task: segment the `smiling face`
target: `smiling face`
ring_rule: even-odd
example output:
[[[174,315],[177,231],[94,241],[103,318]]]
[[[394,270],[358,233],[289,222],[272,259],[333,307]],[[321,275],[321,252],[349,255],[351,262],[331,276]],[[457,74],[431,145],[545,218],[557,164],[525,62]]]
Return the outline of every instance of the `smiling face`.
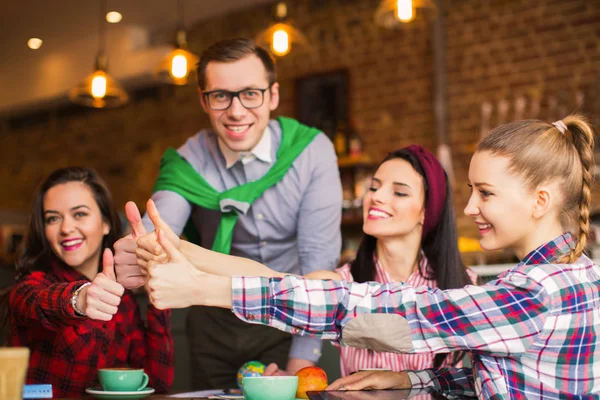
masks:
[[[536,240],[534,210],[536,202],[535,193],[527,188],[521,178],[509,172],[509,158],[502,156],[494,155],[488,151],[475,153],[471,161],[469,171],[469,181],[472,188],[472,192],[464,213],[474,219],[478,226],[481,237],[480,242],[481,247],[485,250],[512,249],[520,259],[538,245],[530,243]]]
[[[45,235],[55,255],[69,266],[89,277],[97,272],[98,268],[103,238],[109,233],[110,227],[103,219],[101,213],[90,189],[87,185],[81,182],[69,182],[54,186],[46,192],[43,202]]]
[[[213,110],[208,106],[207,99],[200,93],[203,108],[209,117],[213,128],[218,136],[227,147],[236,152],[249,151],[259,142],[269,121],[271,111],[277,108],[279,100],[278,84],[274,83],[270,90],[264,91],[264,101],[261,107],[247,110],[240,102],[239,98],[234,98],[229,109],[219,111]],[[241,59],[233,62],[209,62],[206,68],[206,83],[205,92],[220,90],[235,92],[246,89],[264,89],[269,87],[267,72],[261,60],[255,55],[249,55]]]
[[[424,201],[425,197],[423,179],[405,159],[396,158],[387,161],[380,165],[373,177],[371,186],[364,198],[363,205],[364,222],[363,227],[364,232],[379,239],[383,238],[400,237],[408,235],[417,235],[420,239],[424,217]]]

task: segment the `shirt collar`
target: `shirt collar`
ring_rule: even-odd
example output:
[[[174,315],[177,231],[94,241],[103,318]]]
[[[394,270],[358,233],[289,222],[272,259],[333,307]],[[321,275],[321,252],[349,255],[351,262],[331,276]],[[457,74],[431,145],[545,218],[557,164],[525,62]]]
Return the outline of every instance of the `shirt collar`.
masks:
[[[529,265],[545,263],[554,263],[563,256],[569,254],[571,249],[576,247],[576,241],[570,232],[567,232],[544,244],[531,252],[521,261],[519,265]]]
[[[224,144],[220,138],[218,140],[219,147],[225,159],[227,169],[231,168],[237,161],[241,161],[244,165],[256,159],[268,163],[272,163],[272,158],[271,153],[272,145],[271,130],[268,124],[261,138],[254,148],[248,152],[237,152],[233,151]]]

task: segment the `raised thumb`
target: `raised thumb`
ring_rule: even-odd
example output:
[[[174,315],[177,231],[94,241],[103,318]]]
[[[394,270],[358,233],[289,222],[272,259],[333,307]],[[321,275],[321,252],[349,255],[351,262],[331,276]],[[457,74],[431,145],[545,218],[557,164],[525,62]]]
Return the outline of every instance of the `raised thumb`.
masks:
[[[158,241],[161,246],[167,255],[171,262],[179,262],[185,260],[185,257],[181,253],[167,237],[163,229],[158,229],[157,231]]]
[[[164,223],[164,222],[161,217],[159,212],[153,200],[149,199],[146,206],[146,211],[154,226],[156,230],[160,229],[161,230],[169,226]]]
[[[126,203],[125,208],[126,216],[132,228],[134,237],[138,238],[139,237],[147,233],[145,228],[142,222],[141,216],[139,210],[137,206],[134,202],[130,201]]]
[[[114,265],[114,260],[113,255],[110,249],[106,248],[103,253],[102,261],[103,267],[102,271],[105,276],[113,281],[116,281],[116,275]]]

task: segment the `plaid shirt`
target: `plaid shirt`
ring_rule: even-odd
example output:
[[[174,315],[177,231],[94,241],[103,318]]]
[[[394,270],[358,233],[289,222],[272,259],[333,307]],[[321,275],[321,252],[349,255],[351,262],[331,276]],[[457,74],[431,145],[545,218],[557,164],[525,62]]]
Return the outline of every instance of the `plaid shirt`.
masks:
[[[10,295],[11,345],[29,347],[31,352],[26,384],[52,384],[54,397],[77,397],[85,394],[85,389],[97,385],[97,369],[107,367],[123,367],[144,368],[150,379],[149,385],[160,392],[166,392],[172,384],[174,373],[173,343],[170,325],[170,311],[161,311],[149,304],[147,315],[147,328],[142,320],[140,310],[132,293],[127,290],[123,296],[116,315],[108,322],[93,320],[75,315],[70,300],[74,291],[89,279],[72,269],[53,264],[47,272],[35,271],[13,287]]]
[[[474,389],[481,399],[519,399],[598,398],[600,392],[600,268],[584,255],[573,264],[552,264],[575,245],[572,236],[568,232],[532,252],[518,265],[487,284],[443,291],[424,287],[415,288],[403,283],[378,284],[372,282],[360,284],[346,282],[307,280],[292,276],[283,278],[233,277],[233,309],[238,317],[249,322],[266,324],[296,334],[315,335],[327,340],[338,340],[346,324],[360,314],[398,314],[408,320],[412,342],[412,353],[441,352],[468,350],[473,354],[473,371],[458,370],[428,371],[410,374],[415,387],[421,383],[445,389],[467,389],[467,396]],[[473,384],[466,384],[464,375],[475,378]],[[448,378],[454,374],[463,378],[458,381]]]

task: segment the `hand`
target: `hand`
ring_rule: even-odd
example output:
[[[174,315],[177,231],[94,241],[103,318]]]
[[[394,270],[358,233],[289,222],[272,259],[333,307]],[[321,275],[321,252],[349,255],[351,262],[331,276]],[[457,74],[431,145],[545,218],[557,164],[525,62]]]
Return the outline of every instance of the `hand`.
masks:
[[[116,281],[113,254],[109,249],[105,249],[102,260],[103,266],[102,272],[98,273],[92,282],[81,290],[77,299],[77,308],[82,311],[91,319],[95,320],[110,321],[117,312],[124,291],[124,287]]]
[[[158,243],[162,248],[166,255],[169,262],[166,264],[161,264],[156,261],[149,261],[146,266],[147,274],[149,278],[147,288],[150,300],[155,307],[159,309],[178,308],[184,308],[197,303],[202,294],[203,286],[200,277],[209,275],[197,270],[174,245],[166,236],[165,232],[161,229],[157,230],[158,238]]]
[[[146,234],[146,231],[141,220],[141,216],[136,204],[133,202],[128,202],[125,206],[126,216],[134,232],[120,239],[114,244],[115,254],[115,269],[118,282],[128,289],[135,289],[144,286],[147,282],[147,277],[144,271],[138,266],[136,252],[137,246],[136,239]]]
[[[377,371],[361,371],[354,374],[338,379],[326,388],[326,390],[353,390],[376,389],[410,389],[412,386],[407,372]]]
[[[284,370],[280,370],[277,364],[275,363],[270,363],[265,369],[263,376],[290,376],[294,375]]]
[[[156,232],[159,230],[163,231],[168,239],[173,244],[175,248],[179,250],[181,246],[181,240],[172,230],[169,225],[162,220],[154,202],[150,199],[147,203],[147,213],[154,225],[155,231],[142,236],[138,238],[137,243],[136,255],[137,257],[137,264],[142,267],[145,267],[149,261],[155,261],[159,263],[165,263],[169,262],[168,258],[162,247],[158,242]]]

